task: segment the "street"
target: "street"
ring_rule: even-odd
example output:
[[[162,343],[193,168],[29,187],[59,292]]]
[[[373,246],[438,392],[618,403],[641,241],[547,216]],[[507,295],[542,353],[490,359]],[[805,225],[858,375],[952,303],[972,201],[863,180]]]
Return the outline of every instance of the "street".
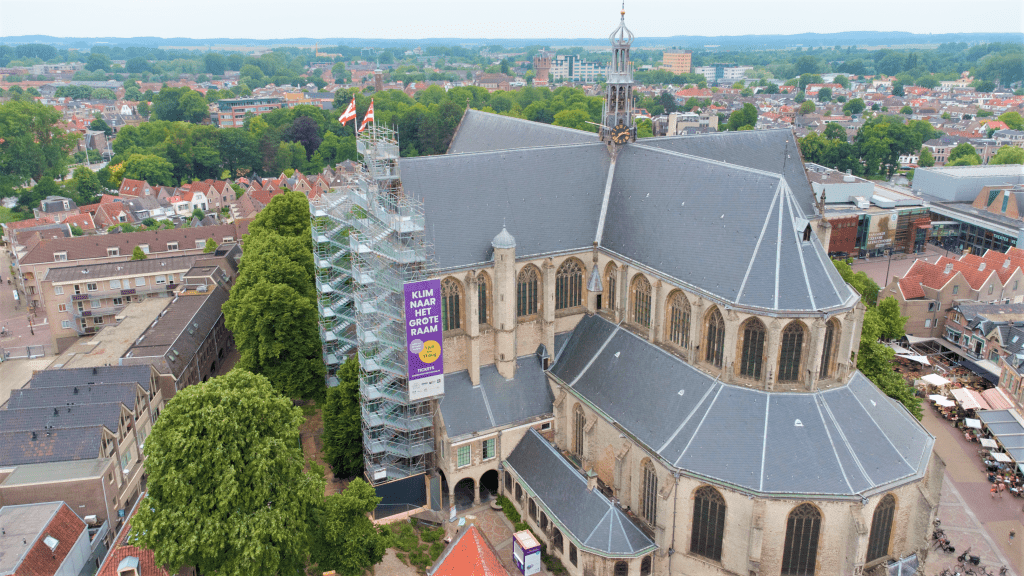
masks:
[[[12,276],[10,260],[5,249],[0,254],[0,277],[2,281],[0,288],[0,348],[11,358],[21,357],[27,355],[26,349],[30,346],[43,346],[48,354],[54,353],[50,342],[50,333],[44,309],[40,307],[31,317],[28,311],[24,289],[20,282]],[[17,288],[20,299],[15,300],[14,292]],[[38,354],[38,348],[33,348],[33,353]]]

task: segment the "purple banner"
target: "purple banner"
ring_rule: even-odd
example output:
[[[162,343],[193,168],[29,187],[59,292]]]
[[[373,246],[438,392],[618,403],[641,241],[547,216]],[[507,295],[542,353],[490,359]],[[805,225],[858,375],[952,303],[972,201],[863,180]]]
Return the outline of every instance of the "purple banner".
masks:
[[[408,378],[410,400],[418,400],[444,394],[443,369],[441,306],[441,294],[440,279],[406,283],[404,288]]]

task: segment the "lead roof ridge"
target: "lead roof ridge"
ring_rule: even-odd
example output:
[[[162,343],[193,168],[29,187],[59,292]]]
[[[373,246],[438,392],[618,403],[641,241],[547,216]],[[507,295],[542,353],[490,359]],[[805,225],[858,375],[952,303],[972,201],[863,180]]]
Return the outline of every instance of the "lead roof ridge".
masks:
[[[635,143],[634,146],[641,149],[680,157],[718,165],[724,167],[753,173],[768,177],[773,177],[785,180],[785,174],[758,169],[720,160],[715,160],[678,151]]]

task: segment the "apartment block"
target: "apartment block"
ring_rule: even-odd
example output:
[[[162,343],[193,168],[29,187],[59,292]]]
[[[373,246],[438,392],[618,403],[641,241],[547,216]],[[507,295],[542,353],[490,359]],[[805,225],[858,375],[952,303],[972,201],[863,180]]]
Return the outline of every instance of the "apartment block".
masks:
[[[213,125],[221,127],[243,127],[246,114],[261,115],[284,106],[285,100],[279,97],[269,97],[257,98],[248,98],[224,99],[217,101],[217,110],[211,113],[211,118]]]
[[[692,52],[679,50],[666,50],[663,55],[663,67],[674,74],[687,74],[692,72]]]

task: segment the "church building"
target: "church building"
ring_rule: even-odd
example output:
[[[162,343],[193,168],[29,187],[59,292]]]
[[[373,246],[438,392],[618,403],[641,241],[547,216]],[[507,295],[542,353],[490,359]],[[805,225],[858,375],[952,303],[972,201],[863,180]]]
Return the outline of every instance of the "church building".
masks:
[[[792,131],[773,130],[637,139],[633,116],[631,43],[623,12],[612,45],[604,114],[598,134],[467,110],[445,155],[400,159],[402,193],[423,203],[423,240],[432,247],[431,277],[442,281],[445,393],[433,402],[431,471],[442,475],[453,501],[457,484],[470,484],[478,502],[481,485],[512,500],[532,530],[573,576],[861,574],[886,560],[927,553],[929,531],[941,488],[943,464],[933,453],[934,437],[855,368],[865,307],[829,261],[826,251],[830,229],[812,192]]]

